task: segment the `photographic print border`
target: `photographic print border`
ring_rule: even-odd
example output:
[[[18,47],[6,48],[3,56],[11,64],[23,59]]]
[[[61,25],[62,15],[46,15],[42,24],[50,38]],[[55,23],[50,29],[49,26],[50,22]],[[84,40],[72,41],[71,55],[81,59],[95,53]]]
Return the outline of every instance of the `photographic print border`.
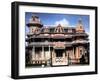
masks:
[[[54,4],[43,3],[39,3],[23,2],[12,2],[12,8],[11,6],[12,10],[12,19],[11,17],[12,23],[11,21],[12,25],[12,31],[11,36],[12,34],[11,42],[11,46],[12,48],[11,53],[12,51],[11,56],[11,77],[15,79],[20,79],[31,78],[35,78],[50,77],[65,76],[80,75],[96,74],[97,74],[97,49],[98,51],[97,44],[98,44],[97,41],[97,23],[98,25],[97,20],[97,7],[95,6],[88,6],[74,5]],[[54,74],[50,74],[34,75],[28,75],[20,76],[19,73],[19,39],[20,41],[19,36],[19,32],[20,34],[19,29],[19,8],[21,5],[24,6],[37,6],[46,7],[50,7],[55,8],[53,7],[62,8],[66,8],[79,9],[83,9],[94,10],[95,12],[95,71],[81,72],[65,73]]]

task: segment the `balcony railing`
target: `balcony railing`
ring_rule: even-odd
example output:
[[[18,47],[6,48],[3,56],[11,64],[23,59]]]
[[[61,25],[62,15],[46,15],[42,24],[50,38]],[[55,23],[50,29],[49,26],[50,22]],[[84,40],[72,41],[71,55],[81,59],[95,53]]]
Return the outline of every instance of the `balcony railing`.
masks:
[[[73,44],[76,43],[88,43],[88,41],[86,40],[76,40],[72,42]]]
[[[52,43],[50,42],[33,42],[28,45],[48,45]]]
[[[28,45],[54,45],[58,42],[31,42],[33,43],[29,43]],[[88,43],[88,41],[84,40],[75,40],[77,41],[69,42],[60,42],[63,43],[65,45],[70,45],[78,43]]]
[[[53,45],[57,42],[33,42],[28,45]],[[61,43],[68,44],[72,44],[72,42],[63,42]]]

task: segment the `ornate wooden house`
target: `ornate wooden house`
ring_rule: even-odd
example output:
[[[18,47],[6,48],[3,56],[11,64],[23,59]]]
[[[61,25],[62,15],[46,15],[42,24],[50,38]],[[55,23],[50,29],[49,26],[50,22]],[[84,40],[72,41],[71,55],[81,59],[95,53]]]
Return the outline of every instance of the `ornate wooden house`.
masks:
[[[88,35],[85,31],[84,27],[82,23],[82,21],[80,18],[79,20],[76,27],[64,27],[59,24],[58,26],[52,27],[44,27],[40,20],[38,16],[32,16],[29,22],[27,25],[29,29],[29,34],[28,32],[27,36],[26,40],[25,40],[27,44],[26,45],[26,66],[43,66],[41,67],[52,66],[73,65],[85,64],[89,64],[89,42]]]

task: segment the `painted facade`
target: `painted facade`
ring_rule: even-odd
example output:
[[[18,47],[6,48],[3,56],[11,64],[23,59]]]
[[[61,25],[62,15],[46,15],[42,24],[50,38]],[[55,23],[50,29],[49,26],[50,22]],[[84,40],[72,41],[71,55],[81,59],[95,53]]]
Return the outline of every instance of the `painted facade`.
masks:
[[[59,24],[58,26],[48,27],[44,27],[40,20],[38,16],[32,16],[29,22],[27,25],[29,29],[29,33],[27,34],[27,38],[25,40],[27,44],[26,45],[26,66],[43,66],[41,67],[50,66],[59,66],[66,65],[64,66],[71,65],[88,64],[89,64],[89,42],[88,35],[85,31],[84,27],[82,23],[82,19],[79,19],[79,20],[76,27],[64,27]]]

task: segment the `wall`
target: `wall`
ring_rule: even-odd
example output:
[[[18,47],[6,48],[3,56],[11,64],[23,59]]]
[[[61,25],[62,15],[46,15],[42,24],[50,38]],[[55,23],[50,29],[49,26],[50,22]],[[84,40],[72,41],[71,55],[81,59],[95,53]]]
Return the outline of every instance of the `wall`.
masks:
[[[1,63],[0,68],[0,81],[12,81],[14,80],[10,78],[10,71],[11,65],[10,67],[11,63],[10,64],[11,60],[11,2],[15,0],[1,0],[0,5],[0,29],[1,27],[0,32],[0,65]],[[22,0],[23,1],[30,1],[30,2],[32,1],[37,2],[52,3],[66,4],[81,5],[89,5],[87,6],[91,5],[89,6],[95,5],[93,6],[98,6],[99,9],[98,14],[100,14],[100,5],[99,7],[100,3],[100,0],[58,0],[60,1],[56,0]],[[34,80],[39,81],[56,81],[54,80],[63,81],[75,81],[75,80],[79,81],[77,80],[82,81],[99,81],[100,79],[100,74],[96,75],[89,75],[77,76],[61,77],[45,78],[34,79]],[[26,79],[26,81],[33,81],[33,79]],[[100,30],[99,25],[100,27],[100,23],[97,24],[99,24],[98,26],[98,30]],[[100,15],[98,17],[98,21],[100,21]],[[98,56],[99,60],[98,61],[100,62],[100,57],[99,59],[100,55],[98,55]],[[98,41],[100,41],[100,37],[99,36]],[[99,63],[98,67],[99,66],[100,69],[100,63]],[[16,0],[16,1],[20,1],[20,0]],[[100,49],[99,52],[98,54],[100,53]],[[100,32],[98,33],[99,35],[100,33]],[[100,45],[100,43],[97,44]],[[100,73],[100,70],[99,71]]]

